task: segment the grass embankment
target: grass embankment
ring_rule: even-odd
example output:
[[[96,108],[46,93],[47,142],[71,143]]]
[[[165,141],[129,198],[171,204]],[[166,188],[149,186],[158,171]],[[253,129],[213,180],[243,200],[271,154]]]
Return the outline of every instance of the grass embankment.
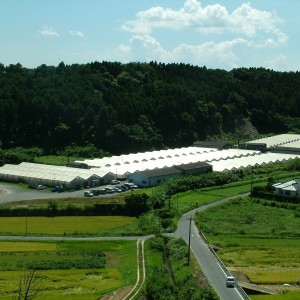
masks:
[[[219,246],[223,249],[217,252],[226,265],[232,269],[243,272],[254,283],[272,285],[281,285],[285,283],[294,285],[297,290],[296,282],[300,276],[300,235],[299,231],[300,223],[300,219],[296,213],[295,206],[289,206],[283,209],[282,204],[278,203],[276,208],[274,202],[246,198],[236,199],[229,202],[197,214],[196,221],[198,226],[204,233],[209,242]],[[278,290],[282,290],[281,286]]]
[[[56,242],[26,242],[6,241],[0,243],[0,299],[16,299],[16,295],[20,279],[25,275],[28,264],[33,263],[35,266],[52,265],[54,269],[38,270],[36,274],[38,279],[42,285],[42,291],[36,299],[61,299],[65,300],[72,299],[98,299],[102,295],[124,286],[133,285],[136,279],[136,241],[107,241],[95,242],[91,241],[87,242],[64,241]],[[104,259],[105,266],[99,268],[93,267],[84,268],[91,262],[95,263],[95,257],[97,253]],[[63,268],[68,261],[73,262],[77,262],[77,266],[70,269]]]

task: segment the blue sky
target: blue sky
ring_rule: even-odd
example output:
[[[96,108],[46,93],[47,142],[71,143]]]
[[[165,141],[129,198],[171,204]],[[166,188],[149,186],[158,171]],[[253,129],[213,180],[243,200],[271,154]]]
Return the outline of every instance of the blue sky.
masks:
[[[34,68],[42,64],[57,66],[63,60],[65,64],[86,63],[95,61],[142,62],[156,61],[165,63],[180,62],[195,65],[230,70],[237,67],[263,67],[280,71],[296,71],[300,69],[299,47],[300,23],[299,18],[300,0],[255,0],[251,1],[235,0],[40,0],[0,0],[0,63],[6,65],[20,63],[25,67]]]

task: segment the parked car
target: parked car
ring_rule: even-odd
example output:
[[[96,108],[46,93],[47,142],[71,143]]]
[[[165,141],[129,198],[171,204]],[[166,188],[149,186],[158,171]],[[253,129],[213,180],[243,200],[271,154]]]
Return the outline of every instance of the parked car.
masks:
[[[130,186],[128,186],[124,184],[124,185],[121,186],[122,190],[123,189],[125,190],[123,191],[131,189],[128,187]]]
[[[105,187],[106,193],[113,194],[114,192],[113,188],[109,187]]]
[[[113,189],[115,193],[119,193],[123,191],[119,188],[117,187],[116,187]]]
[[[65,191],[65,188],[61,185],[56,185],[58,186],[54,186],[51,190],[52,192],[56,192],[60,193]]]
[[[111,183],[113,185],[119,184],[121,182],[117,180],[111,180],[110,184]]]
[[[85,197],[93,197],[94,195],[92,191],[85,191],[84,194]]]
[[[128,189],[123,185],[117,187],[119,188],[123,191],[126,191]]]
[[[235,287],[236,285],[236,281],[234,277],[232,276],[230,276],[226,278],[226,287]]]
[[[91,191],[92,192],[94,196],[98,196],[100,193],[98,192],[100,191],[96,189]]]
[[[37,190],[41,190],[45,189],[45,186],[43,185],[37,185],[36,188]]]
[[[133,184],[130,186],[130,189],[134,189],[138,188],[138,186]]]
[[[104,189],[100,189],[99,192],[99,194],[106,194],[106,190]]]

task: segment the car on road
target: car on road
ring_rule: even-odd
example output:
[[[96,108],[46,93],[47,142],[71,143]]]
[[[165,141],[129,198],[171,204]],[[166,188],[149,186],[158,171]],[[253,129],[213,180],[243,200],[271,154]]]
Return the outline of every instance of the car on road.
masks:
[[[235,287],[236,285],[236,281],[234,277],[232,276],[228,276],[226,279],[226,287]]]

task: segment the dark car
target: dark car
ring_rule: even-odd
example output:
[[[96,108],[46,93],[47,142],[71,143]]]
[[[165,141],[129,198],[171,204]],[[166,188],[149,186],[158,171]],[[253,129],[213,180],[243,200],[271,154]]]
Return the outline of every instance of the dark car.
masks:
[[[98,190],[92,190],[92,192],[94,196],[98,196],[100,193],[100,191]]]
[[[65,188],[61,185],[56,185],[58,186],[54,186],[51,190],[52,192],[56,192],[60,193],[65,191]]]
[[[117,187],[119,188],[123,191],[126,191],[128,189],[123,185]]]

